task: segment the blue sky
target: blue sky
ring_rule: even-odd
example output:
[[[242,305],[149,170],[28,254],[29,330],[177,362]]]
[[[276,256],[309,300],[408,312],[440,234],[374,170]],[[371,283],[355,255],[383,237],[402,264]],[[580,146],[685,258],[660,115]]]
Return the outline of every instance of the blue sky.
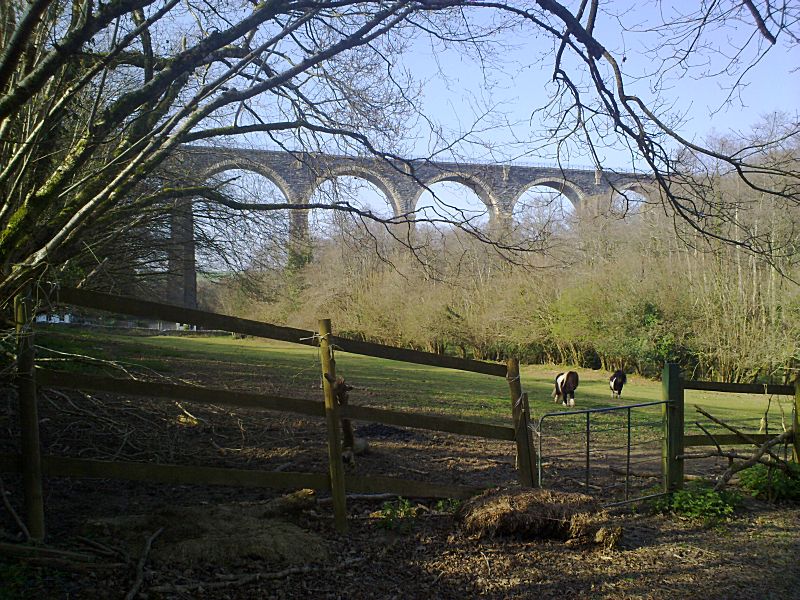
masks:
[[[487,129],[482,135],[495,144],[514,139],[524,139],[549,124],[535,110],[547,104],[552,70],[553,40],[532,36],[527,32],[509,32],[500,40],[504,45],[498,62],[488,65],[489,87],[478,64],[458,49],[431,49],[429,44],[418,42],[404,61],[416,77],[424,82],[424,112],[454,132],[468,126],[485,106],[497,106],[496,114],[481,121],[487,127],[504,119],[514,125]],[[680,133],[695,142],[713,133],[724,134],[732,130],[746,131],[764,115],[778,110],[797,114],[800,107],[800,44],[787,45],[785,38],[769,51],[754,69],[746,74],[736,94],[730,96],[730,88],[736,80],[737,73],[719,74],[729,63],[726,55],[732,56],[734,46],[751,38],[754,30],[752,23],[746,19],[723,28],[710,28],[702,42],[705,46],[693,55],[688,71],[673,70],[664,80],[662,97],[670,114],[685,115]],[[661,32],[644,31],[653,24],[679,16],[665,8],[660,14],[658,4],[651,1],[642,3],[611,3],[626,6],[622,16],[600,13],[595,34],[605,46],[626,59],[622,67],[629,77],[629,90],[649,101],[653,99],[650,89],[654,82],[657,67],[674,52],[671,48],[656,48],[665,39]],[[759,36],[753,36],[747,51],[739,58],[741,67],[754,57],[758,44],[769,45]],[[629,156],[623,151],[609,152],[607,158],[614,166],[625,166]],[[419,155],[425,155],[429,149],[424,136],[414,146]],[[583,71],[579,66],[574,72],[579,80]],[[632,31],[623,32],[618,19]],[[684,49],[689,43],[684,39],[677,49]],[[508,151],[510,156],[518,155],[520,148]],[[478,156],[482,151],[476,147],[473,152]],[[591,164],[586,157],[582,163]]]
[[[630,77],[627,90],[655,103],[652,88],[663,65],[672,65],[661,81],[660,103],[665,114],[680,119],[679,133],[689,140],[702,143],[710,136],[749,131],[763,116],[780,110],[795,116],[800,109],[800,44],[788,45],[785,36],[761,58],[756,67],[744,74],[735,94],[730,91],[743,69],[760,51],[768,43],[759,35],[754,35],[752,19],[743,7],[738,21],[729,21],[725,27],[710,26],[684,69],[678,68],[670,57],[688,46],[690,36],[665,47],[665,31],[653,30],[654,24],[681,22],[682,15],[671,4],[683,8],[690,4],[646,2],[610,3],[606,10],[617,10],[620,14],[599,13],[595,35],[618,57],[625,55],[624,72]],[[549,125],[547,117],[535,111],[547,105],[551,87],[553,39],[532,36],[530,30],[506,32],[494,54],[484,54],[484,65],[460,49],[444,49],[418,39],[402,63],[423,83],[422,111],[454,137],[466,129],[490,106],[493,112],[480,118],[478,138],[487,144],[467,144],[460,147],[462,159],[553,163],[553,147],[524,141],[534,138]],[[440,183],[435,190],[450,202],[462,207],[483,208],[475,195],[458,184]],[[426,157],[436,145],[422,127],[405,141],[406,153]],[[608,148],[601,150],[604,166],[629,170],[632,165],[629,151]],[[577,166],[591,164],[591,159],[576,147],[565,161]],[[376,209],[384,203],[381,196],[367,192],[361,194],[362,201]],[[429,192],[421,198],[422,205],[433,202]],[[736,57],[733,50],[746,43],[746,50]],[[585,74],[579,66],[574,72],[578,82]]]

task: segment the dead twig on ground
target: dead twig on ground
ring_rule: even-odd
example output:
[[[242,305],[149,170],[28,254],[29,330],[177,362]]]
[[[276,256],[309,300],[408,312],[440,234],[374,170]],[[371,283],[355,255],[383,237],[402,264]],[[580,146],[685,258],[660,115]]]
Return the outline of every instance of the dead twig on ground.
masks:
[[[574,478],[564,476],[564,479],[574,483],[582,487],[587,487],[591,489],[598,491],[602,491],[603,487],[591,483],[587,484],[585,481],[581,481]]]
[[[637,471],[631,470],[628,474],[632,477],[647,479],[661,479],[663,475],[659,472],[653,472]],[[700,475],[684,474],[684,480],[689,481],[702,480],[706,478]],[[618,475],[626,475],[626,470],[618,467],[610,466],[609,469],[610,472]]]
[[[86,355],[66,352],[57,350],[44,346],[36,345],[34,349],[48,353],[56,355],[61,358],[56,358],[44,356],[37,356],[37,362],[42,363],[46,362],[51,363],[61,362],[62,363],[82,363],[94,366],[98,366],[109,367],[123,373],[133,380],[140,380],[125,367],[125,363],[117,361],[102,359]],[[132,367],[138,365],[128,365]]]
[[[153,543],[158,536],[163,532],[164,528],[160,528],[151,535],[146,542],[141,556],[137,565],[136,577],[132,587],[125,597],[125,600],[133,600],[138,593],[144,579],[144,568]]]
[[[7,496],[7,492],[2,478],[0,478],[0,496],[2,496],[3,503],[6,509],[12,517],[19,528],[23,536],[25,542],[30,542],[31,538],[30,534],[26,526],[11,504]]]
[[[205,419],[198,417],[190,412],[179,402],[175,401],[174,403],[182,412],[185,416],[197,422],[202,423],[207,426],[210,426],[209,422]]]
[[[37,546],[24,544],[0,543],[0,555],[11,556],[18,558],[55,558],[64,560],[91,563],[95,562],[96,557],[94,555],[42,546]]]
[[[78,536],[76,539],[91,548],[95,552],[104,556],[116,556],[122,558],[125,562],[129,562],[130,556],[122,549],[110,546],[83,536]]]
[[[379,494],[347,494],[345,499],[349,500],[376,501],[391,500],[399,497],[398,494],[388,493],[381,493]],[[334,500],[329,497],[325,498],[321,498],[317,500],[318,504],[331,504]]]
[[[185,593],[200,590],[206,590],[245,585],[251,582],[281,579],[294,575],[311,573],[336,572],[365,561],[367,557],[361,557],[343,561],[334,566],[326,567],[316,567],[308,565],[297,567],[291,567],[275,572],[261,572],[238,575],[218,575],[218,581],[210,582],[194,582],[186,584],[167,584],[150,588],[152,592],[165,593]]]
[[[424,476],[429,475],[429,472],[416,469],[408,467],[405,467],[401,465],[398,465],[398,469],[399,468],[406,471]]]

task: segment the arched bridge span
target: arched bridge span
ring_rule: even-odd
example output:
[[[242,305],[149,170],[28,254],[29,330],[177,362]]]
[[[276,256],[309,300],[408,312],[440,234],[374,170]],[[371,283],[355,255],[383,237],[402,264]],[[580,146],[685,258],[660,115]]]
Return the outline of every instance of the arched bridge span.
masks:
[[[599,206],[598,199],[608,199],[615,190],[640,188],[649,181],[641,175],[593,170],[502,164],[440,162],[414,159],[403,161],[386,160],[374,157],[353,157],[315,153],[187,146],[180,149],[170,162],[168,171],[196,184],[203,184],[214,175],[231,170],[244,170],[257,173],[272,181],[290,204],[307,204],[316,189],[325,181],[342,176],[360,177],[375,185],[387,198],[396,217],[407,215],[412,219],[420,197],[431,185],[443,181],[454,181],[471,188],[486,206],[491,225],[510,222],[516,204],[522,195],[533,186],[547,186],[563,194],[579,212]],[[174,274],[169,294],[172,301],[190,306],[196,306],[196,293],[192,210],[190,201],[178,206],[173,217],[173,255],[170,259],[170,271]],[[294,211],[291,218],[294,237],[304,236],[308,228],[307,211]]]
[[[289,203],[305,204],[319,185],[326,180],[344,175],[360,177],[375,185],[388,199],[396,216],[413,213],[420,196],[429,186],[442,181],[455,181],[472,189],[487,207],[491,218],[510,218],[517,200],[530,187],[540,185],[555,189],[567,197],[577,210],[581,210],[596,196],[608,196],[613,190],[627,188],[644,180],[641,175],[593,170],[532,166],[527,165],[441,162],[413,159],[406,161],[385,160],[373,157],[352,157],[314,153],[202,147],[184,147],[176,158],[181,170],[200,180],[225,170],[238,169],[259,173],[270,179],[281,189]]]

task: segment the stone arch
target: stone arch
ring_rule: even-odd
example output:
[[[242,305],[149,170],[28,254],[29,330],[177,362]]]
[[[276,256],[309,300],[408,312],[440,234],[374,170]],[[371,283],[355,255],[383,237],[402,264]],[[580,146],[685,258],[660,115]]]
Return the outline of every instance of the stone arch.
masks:
[[[354,165],[338,165],[326,169],[324,173],[319,174],[308,195],[310,197],[321,185],[327,181],[331,181],[339,177],[354,177],[362,179],[373,185],[382,193],[392,206],[393,215],[397,216],[403,213],[403,204],[402,199],[388,180],[385,179],[375,171],[364,166],[352,164]]]
[[[641,216],[648,211],[648,207],[652,207],[658,200],[658,187],[641,181],[627,181],[614,186],[610,191],[597,199],[597,209],[615,218],[628,218],[636,216]]]
[[[509,212],[513,211],[514,207],[525,192],[534,187],[541,186],[552,188],[568,199],[576,210],[580,209],[582,203],[584,199],[584,194],[578,186],[564,179],[559,179],[551,177],[542,177],[534,180],[524,185],[515,196],[509,208]]]
[[[491,187],[488,183],[475,174],[462,172],[442,172],[427,178],[422,183],[423,187],[419,188],[414,196],[409,203],[409,209],[413,212],[416,208],[418,202],[423,193],[429,190],[430,186],[442,182],[453,182],[461,184],[473,191],[479,198],[487,208],[490,216],[490,220],[494,220],[499,213],[500,207],[491,191]]]
[[[266,165],[250,162],[243,162],[233,159],[215,162],[201,172],[200,176],[200,180],[204,182],[214,176],[227,171],[236,170],[252,172],[265,178],[272,182],[281,192],[288,203],[301,203],[305,200],[289,185],[287,181],[274,170]]]
[[[197,165],[197,172],[195,176],[198,182],[205,183],[217,175],[230,171],[238,171],[262,177],[274,185],[283,197],[285,204],[303,204],[308,200],[303,194],[302,188],[292,184],[273,167],[258,160],[246,157],[241,158],[221,156],[215,160],[207,160]],[[307,234],[307,218],[306,211],[302,209],[290,209],[286,214],[288,229],[288,237],[286,244],[290,263],[302,261],[296,257],[301,254],[300,249]],[[280,198],[276,196],[276,203],[280,204]]]
[[[635,193],[645,198],[649,201],[654,200],[653,195],[658,193],[658,186],[650,182],[645,183],[639,181],[617,186],[617,191],[620,193],[631,192]]]

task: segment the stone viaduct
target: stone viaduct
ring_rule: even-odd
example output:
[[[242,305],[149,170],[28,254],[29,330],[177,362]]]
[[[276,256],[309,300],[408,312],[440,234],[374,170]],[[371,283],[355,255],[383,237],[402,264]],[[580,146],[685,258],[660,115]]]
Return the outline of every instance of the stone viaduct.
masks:
[[[218,174],[232,170],[243,170],[257,173],[274,183],[290,204],[307,204],[316,189],[325,181],[343,176],[354,176],[368,181],[384,194],[397,218],[407,214],[411,220],[419,198],[429,186],[443,181],[460,183],[472,190],[486,206],[491,227],[510,222],[516,203],[526,191],[535,186],[549,187],[563,194],[573,205],[576,211],[596,210],[602,200],[608,201],[613,192],[633,191],[646,195],[647,178],[636,174],[577,169],[506,164],[476,164],[420,160],[394,161],[371,157],[352,157],[314,153],[206,147],[184,147],[167,168],[173,177],[199,184]],[[172,217],[173,249],[170,258],[171,280],[169,294],[171,302],[196,307],[196,283],[193,235],[194,221],[190,202],[177,205]],[[308,216],[307,211],[293,211],[292,228],[295,236],[306,235]]]

